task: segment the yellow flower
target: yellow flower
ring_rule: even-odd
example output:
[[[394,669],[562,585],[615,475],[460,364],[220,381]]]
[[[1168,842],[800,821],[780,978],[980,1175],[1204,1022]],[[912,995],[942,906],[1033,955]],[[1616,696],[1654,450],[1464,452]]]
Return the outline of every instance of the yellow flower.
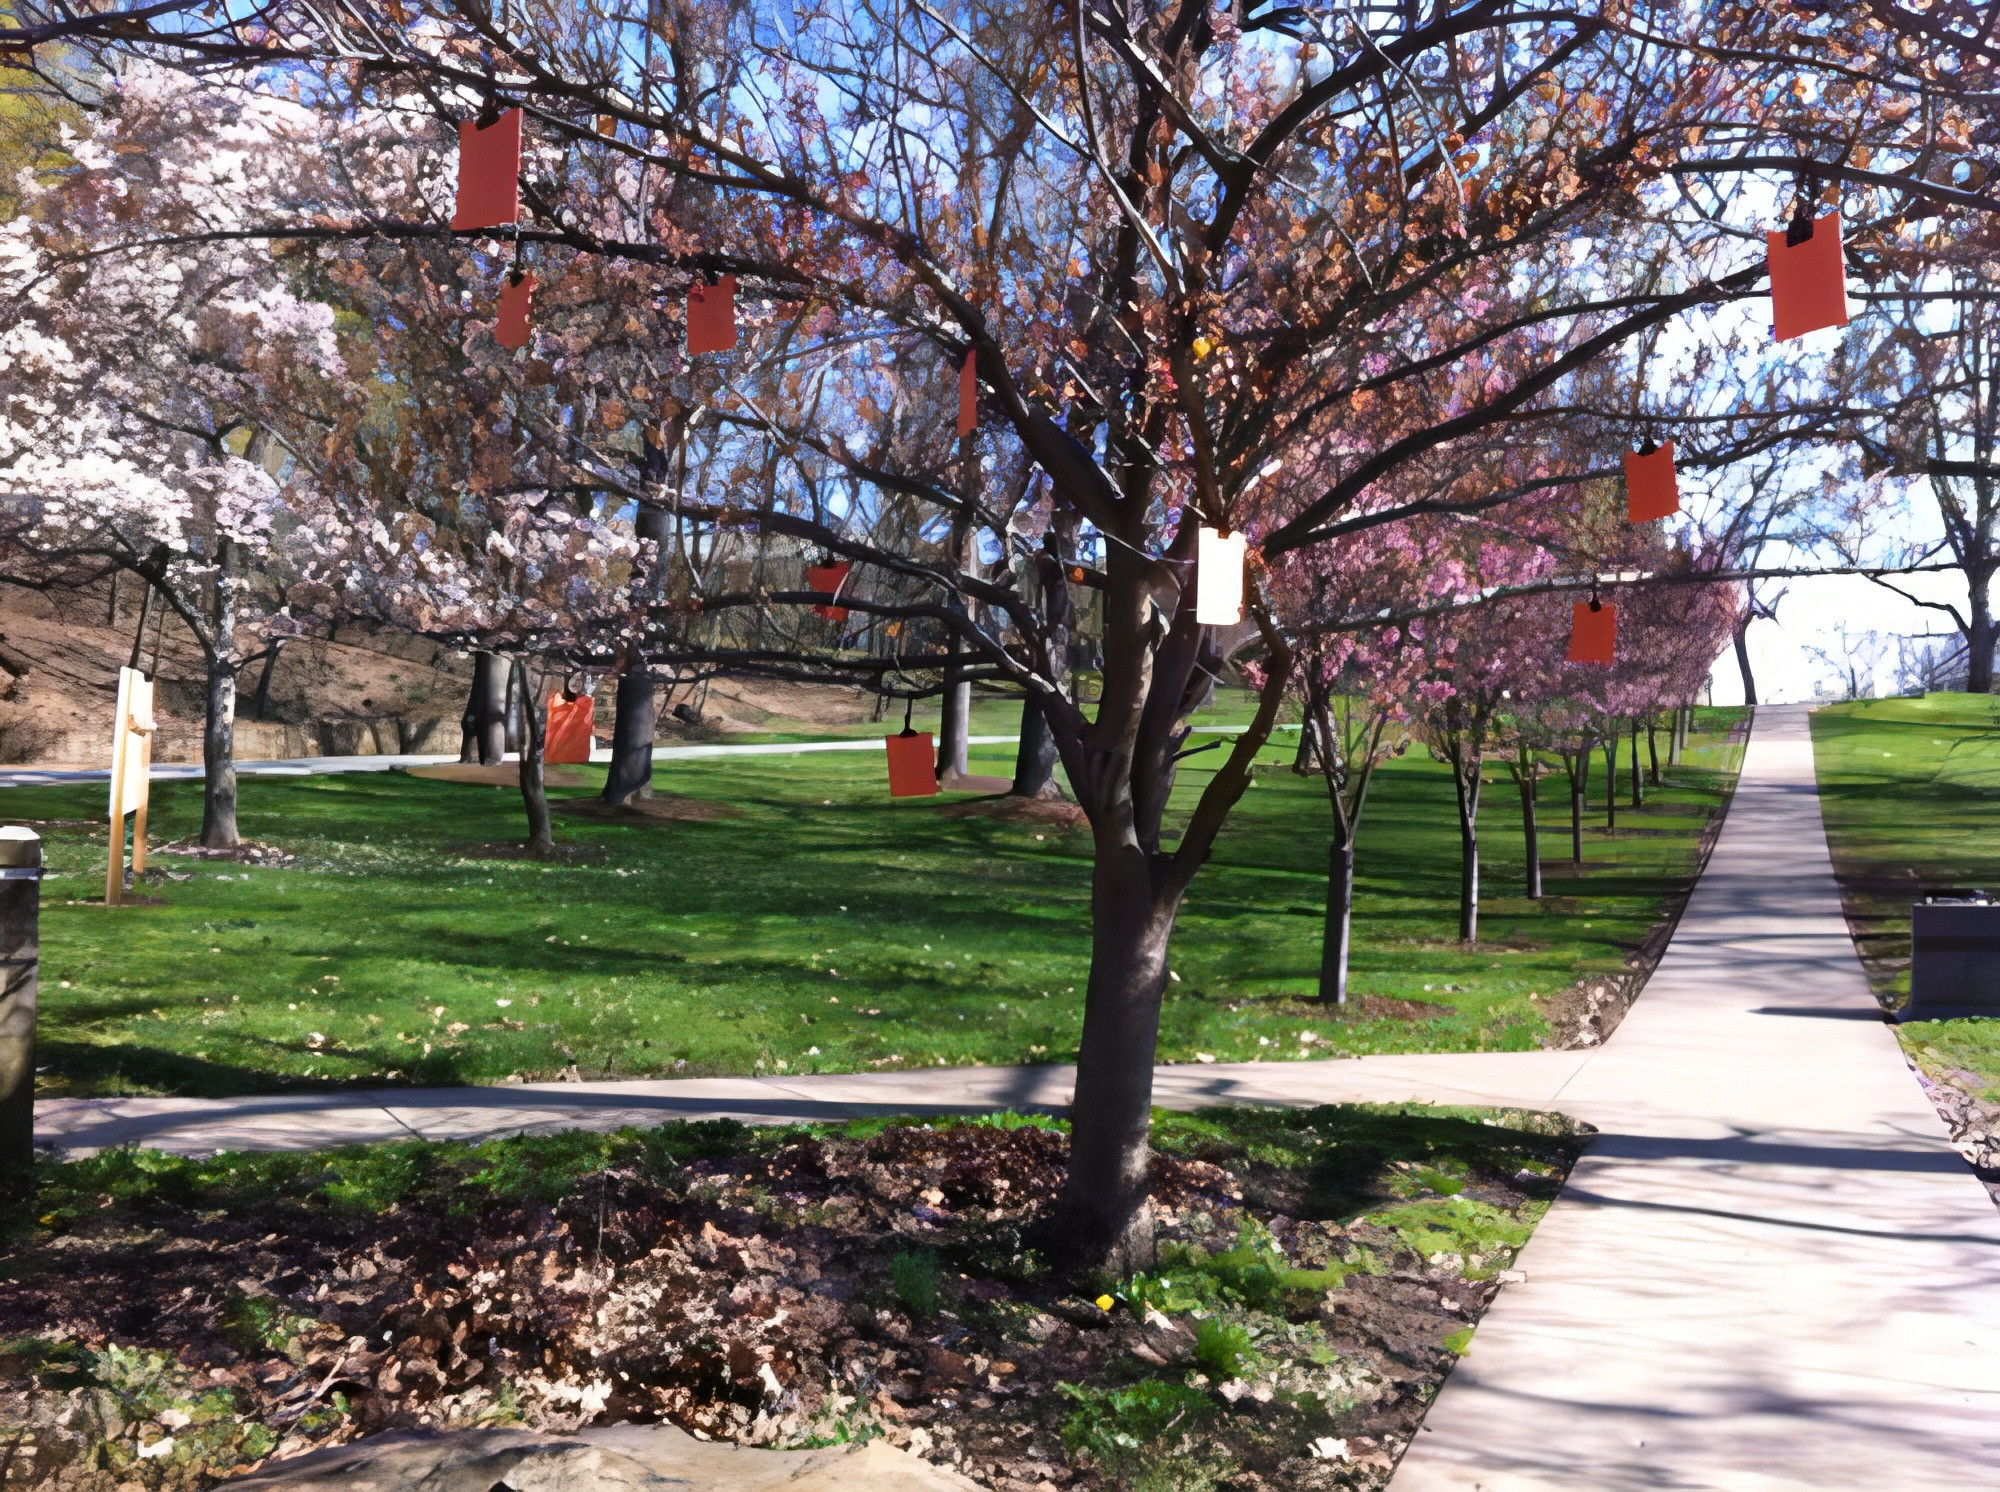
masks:
[[[1197,336],[1193,342],[1192,347],[1197,360],[1205,359],[1213,350],[1215,344],[1204,336]]]
[[[1108,1312],[1112,1309],[1115,1303],[1112,1296],[1108,1294],[1102,1294],[1097,1298],[1095,1303],[1099,1309]]]

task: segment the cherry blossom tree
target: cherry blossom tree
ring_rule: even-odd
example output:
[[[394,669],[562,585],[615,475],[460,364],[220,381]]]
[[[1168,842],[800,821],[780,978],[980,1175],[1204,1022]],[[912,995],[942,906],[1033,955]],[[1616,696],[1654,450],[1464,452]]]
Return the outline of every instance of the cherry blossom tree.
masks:
[[[8,522],[0,580],[52,588],[119,570],[140,577],[195,638],[207,666],[202,843],[216,848],[237,844],[233,727],[236,672],[272,622],[270,579],[311,571],[316,534],[283,523],[279,482],[293,464],[285,450],[245,416],[245,390],[260,364],[278,361],[340,372],[329,309],[290,294],[259,245],[214,245],[194,254],[143,241],[163,231],[222,232],[267,198],[280,165],[279,144],[301,116],[295,105],[203,90],[178,73],[138,64],[109,82],[87,131],[64,140],[70,165],[49,179],[22,176],[23,211],[0,229],[0,293],[13,313],[0,337],[0,487]]]
[[[1699,306],[1756,294],[1765,271],[1741,246],[1756,220],[1665,189],[1686,154],[1741,119],[1760,129],[1791,61],[1765,47],[1770,23],[1735,6],[1348,8],[1183,3],[1043,13],[865,0],[781,29],[761,10],[671,4],[636,12],[571,0],[522,16],[462,0],[354,1],[336,10],[286,5],[150,29],[137,44],[303,79],[323,118],[311,194],[272,198],[264,238],[329,256],[298,267],[363,290],[402,254],[429,292],[475,321],[515,255],[554,289],[536,312],[536,349],[478,372],[482,417],[447,407],[448,470],[481,472],[476,507],[522,494],[640,505],[648,496],[629,452],[592,408],[710,408],[731,469],[774,446],[921,514],[897,541],[813,501],[803,478],[697,494],[675,484],[671,515],[766,560],[788,545],[851,563],[854,614],[923,639],[912,657],[772,641],[766,618],[831,599],[744,568],[744,584],[652,602],[639,620],[651,657],[872,681],[934,672],[951,691],[984,676],[1033,694],[1094,839],[1091,946],[1067,1192],[1052,1243],[1067,1260],[1136,1268],[1150,1253],[1145,1174],[1152,1057],[1175,915],[1269,736],[1292,665],[1290,640],[1253,594],[1266,672],[1256,714],[1170,844],[1163,828],[1187,721],[1222,663],[1216,632],[1197,616],[1195,564],[1201,527],[1247,531],[1267,563],[1428,514],[1490,519],[1608,473],[1523,457],[1491,480],[1495,432],[1526,453],[1566,419],[1577,379],[1633,337]],[[453,238],[444,230],[454,126],[491,102],[528,110],[523,226]],[[1025,599],[1020,561],[1050,531],[1102,549],[1068,573],[1103,606],[1101,698],[1089,713],[1062,687],[1056,612]],[[1467,633],[1450,650],[1450,754],[1475,768],[1508,668]],[[946,410],[968,356],[977,388],[975,430],[961,436],[948,416],[895,450],[856,439],[875,389]],[[672,358],[691,281],[735,276],[744,341],[738,352]],[[342,461],[389,396],[357,387],[353,423],[292,447]],[[437,355],[484,359],[471,331]]]

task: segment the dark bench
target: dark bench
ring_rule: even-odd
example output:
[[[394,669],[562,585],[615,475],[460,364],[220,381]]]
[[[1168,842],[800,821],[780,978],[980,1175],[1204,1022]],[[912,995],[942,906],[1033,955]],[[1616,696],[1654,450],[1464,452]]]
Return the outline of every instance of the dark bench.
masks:
[[[1950,891],[1933,894],[1912,907],[1911,996],[1898,1018],[1902,1021],[2000,1016],[2000,904],[1979,891]]]

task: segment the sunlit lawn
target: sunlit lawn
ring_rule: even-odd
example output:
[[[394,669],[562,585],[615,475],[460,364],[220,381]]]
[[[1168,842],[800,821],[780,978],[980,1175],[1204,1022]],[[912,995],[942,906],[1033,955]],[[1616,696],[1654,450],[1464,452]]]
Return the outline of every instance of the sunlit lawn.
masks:
[[[1860,949],[1877,989],[1899,997],[1909,992],[1910,906],[1927,891],[1975,887],[2000,895],[2000,696],[1934,694],[1923,698],[1864,701],[1822,709],[1811,716],[1816,762],[1827,834],[1851,913],[1862,917]],[[2000,1020],[1913,1022],[1898,1028],[1906,1046],[1933,1073],[1957,1070],[2000,1101]]]
[[[525,828],[517,792],[382,774],[244,780],[243,833],[299,856],[297,866],[265,869],[157,857],[154,864],[191,877],[142,887],[163,905],[103,908],[104,833],[101,786],[7,790],[0,807],[13,820],[44,820],[55,877],[44,884],[41,1092],[226,1094],[311,1082],[483,1083],[552,1078],[573,1064],[583,1077],[871,1070],[930,1064],[1058,1061],[1074,1056],[1087,963],[1088,834],[938,814],[940,800],[888,801],[879,754],[856,752],[661,763],[660,789],[733,806],[739,816],[715,822],[612,825],[558,818],[558,836],[578,863],[538,864],[506,853]],[[1165,1060],[1287,1058],[1343,1051],[1530,1049],[1545,1028],[1529,997],[1623,965],[1688,872],[1699,831],[1735,758],[1715,711],[1688,764],[1610,839],[1593,831],[1585,879],[1551,875],[1544,903],[1525,900],[1517,801],[1500,769],[1482,818],[1486,896],[1479,947],[1456,944],[1457,834],[1448,776],[1418,750],[1384,768],[1361,841],[1353,992],[1446,1006],[1432,1020],[1344,1019],[1309,1003],[1319,956],[1328,810],[1320,784],[1290,773],[1291,736],[1272,750],[1181,916],[1160,1047]],[[198,784],[155,785],[155,844],[198,828]],[[1173,802],[1184,814],[1221,752],[1191,758]],[[1544,857],[1564,852],[1561,792],[1544,792]],[[1012,747],[975,748],[974,771],[1009,773]],[[978,731],[1007,727],[997,707],[979,711]]]

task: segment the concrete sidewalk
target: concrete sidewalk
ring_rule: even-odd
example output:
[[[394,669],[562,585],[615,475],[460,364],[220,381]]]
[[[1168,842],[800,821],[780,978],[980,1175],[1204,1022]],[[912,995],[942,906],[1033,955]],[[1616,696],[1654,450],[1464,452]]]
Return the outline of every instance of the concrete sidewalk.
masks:
[[[247,760],[237,762],[238,776],[295,776],[386,771],[459,762],[457,755],[394,754],[355,756],[313,756],[287,759]],[[748,743],[713,743],[655,748],[652,753],[655,763],[716,758],[883,750],[883,736],[872,736],[796,742]],[[0,766],[0,788],[109,781],[108,769],[22,766]],[[195,780],[204,776],[201,763],[157,763],[148,773],[153,781]],[[1017,744],[1019,735],[968,735],[969,746]],[[1235,734],[1244,728],[1239,726],[1192,726],[1192,733]],[[593,747],[592,763],[609,763],[612,754],[607,747]],[[1297,730],[1298,724],[1280,725],[1278,731]],[[503,760],[515,762],[519,758],[510,752]],[[883,734],[892,733],[887,723]]]
[[[299,776],[383,771],[457,763],[457,755],[393,754],[353,756],[318,756],[287,759],[249,760],[237,762],[238,776]],[[881,736],[820,741],[734,744],[722,743],[654,748],[653,761],[664,762],[734,756],[784,755],[836,751],[883,750]],[[0,787],[40,786],[109,781],[108,769],[0,767]],[[155,763],[148,774],[153,781],[197,780],[205,773],[201,763]],[[1013,744],[1019,740],[1015,735],[968,736],[969,745]],[[592,752],[592,763],[608,763],[612,757],[609,748],[596,747]],[[509,752],[504,761],[518,762],[518,756]]]
[[[1527,1281],[1501,1293],[1391,1483],[1393,1492],[1597,1492],[1601,1489],[1890,1489],[2000,1487],[2000,1218],[1911,1076],[1851,948],[1821,827],[1804,709],[1760,709],[1727,825],[1665,957],[1620,1029],[1560,1088],[1553,1105],[1604,1128],[1520,1258]]]
[[[219,1099],[129,1098],[44,1100],[36,1105],[37,1141],[75,1154],[127,1143],[192,1155],[224,1149],[291,1149],[412,1137],[476,1140],[514,1133],[652,1125],[675,1119],[733,1118],[754,1123],[818,1122],[868,1116],[1065,1108],[1074,1086],[1072,1066],[929,1068],[898,1073],[377,1090]],[[1548,1108],[1589,1056],[1578,1051],[1367,1058],[1362,1060],[1162,1066],[1156,1069],[1155,1101],[1165,1107],[1192,1108],[1219,1103],[1434,1102]]]

